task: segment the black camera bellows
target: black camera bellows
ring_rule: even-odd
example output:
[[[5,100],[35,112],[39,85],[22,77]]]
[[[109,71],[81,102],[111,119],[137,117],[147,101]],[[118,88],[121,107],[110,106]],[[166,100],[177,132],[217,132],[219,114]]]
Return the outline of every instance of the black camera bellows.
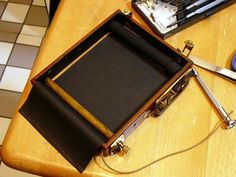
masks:
[[[163,53],[148,43],[143,39],[131,31],[127,30],[123,25],[116,21],[111,23],[110,24],[110,28],[111,32],[122,40],[135,50],[137,50],[135,51],[143,56],[152,63],[165,70],[168,74],[173,75],[182,68],[181,67],[181,66],[168,56]]]

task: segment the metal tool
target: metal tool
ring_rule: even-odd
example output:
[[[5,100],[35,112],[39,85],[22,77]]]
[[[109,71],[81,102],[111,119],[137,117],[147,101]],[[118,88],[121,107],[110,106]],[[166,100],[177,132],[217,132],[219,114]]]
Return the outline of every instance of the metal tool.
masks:
[[[232,120],[229,114],[228,114],[220,103],[212,93],[207,86],[195,68],[193,68],[193,71],[194,75],[196,78],[198,82],[203,89],[205,93],[206,93],[208,97],[215,107],[220,114],[224,121],[226,125],[226,128],[229,129],[233,128],[235,126],[236,122],[233,118]]]
[[[190,55],[189,57],[193,62],[195,64],[203,68],[213,72],[221,76],[222,76],[227,79],[236,83],[236,72],[234,72],[230,70],[223,68],[220,67],[212,64],[210,64],[206,62],[205,61],[198,58]]]
[[[203,89],[206,94],[213,104],[214,106],[220,114],[224,121],[226,125],[227,129],[229,129],[234,127],[236,123],[236,121],[230,118],[230,116],[224,109],[221,105],[220,103],[212,93],[207,86],[195,68],[192,69],[193,73],[193,74],[196,78],[198,82]],[[190,56],[189,55],[191,52],[194,46],[193,42],[189,40],[188,40],[186,41],[185,42],[185,46],[181,53],[193,60],[194,63],[197,63],[197,61],[202,61],[199,59],[197,60],[196,57]],[[212,67],[209,67],[215,71],[217,67],[215,66],[213,66],[209,65]],[[187,53],[186,55],[185,49],[189,51]],[[205,69],[205,65],[201,65],[204,67]],[[181,51],[180,49],[179,51]]]
[[[201,7],[193,12],[190,13],[183,18],[173,23],[172,23],[166,27],[168,28],[179,23],[180,22],[181,22],[187,19],[196,15],[204,12],[216,6],[225,1],[227,0],[216,0],[212,2],[202,7]]]
[[[210,0],[199,0],[191,4],[182,10],[179,11],[172,15],[171,17],[176,16],[180,13],[184,12],[184,11],[192,9],[194,7],[200,6],[202,4]]]

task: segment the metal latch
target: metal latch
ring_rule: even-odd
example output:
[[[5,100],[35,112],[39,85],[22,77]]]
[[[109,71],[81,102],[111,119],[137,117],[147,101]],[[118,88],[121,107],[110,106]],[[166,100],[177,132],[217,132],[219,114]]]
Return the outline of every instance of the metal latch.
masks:
[[[114,142],[113,143],[110,147],[110,150],[112,155],[117,153],[122,152],[126,154],[130,149],[127,145],[124,144],[125,139],[124,135],[122,135]]]
[[[185,46],[181,52],[183,54],[188,57],[189,56],[191,52],[194,47],[194,44],[191,40],[187,40],[183,43],[185,43]]]

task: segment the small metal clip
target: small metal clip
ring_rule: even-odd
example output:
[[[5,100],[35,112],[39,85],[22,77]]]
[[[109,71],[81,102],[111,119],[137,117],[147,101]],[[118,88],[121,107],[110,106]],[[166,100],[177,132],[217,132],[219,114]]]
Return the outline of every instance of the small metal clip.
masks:
[[[194,47],[194,43],[190,40],[187,40],[183,43],[185,43],[185,46],[182,51],[182,54],[186,55],[188,57],[189,56],[191,52]],[[185,51],[185,50],[188,50],[186,54]]]
[[[155,23],[156,21],[153,13],[150,13],[150,17]]]

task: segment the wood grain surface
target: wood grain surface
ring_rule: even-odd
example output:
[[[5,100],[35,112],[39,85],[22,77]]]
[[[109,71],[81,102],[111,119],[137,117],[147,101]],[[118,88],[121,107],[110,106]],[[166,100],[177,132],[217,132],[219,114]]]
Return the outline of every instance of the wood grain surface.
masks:
[[[197,142],[207,135],[216,122],[221,119],[201,89],[194,77],[187,88],[175,102],[158,118],[149,118],[128,137],[126,143],[131,149],[129,153],[125,156],[112,156],[107,158],[108,163],[115,168],[122,170],[132,170],[162,156],[187,147]],[[12,167],[24,171],[42,176],[68,177],[87,176],[102,176],[106,177],[111,176],[124,176],[126,175],[117,175],[110,173],[105,170],[100,157],[97,158],[97,162],[92,160],[82,175],[77,171],[33,128],[19,112],[16,112],[6,136],[3,145],[2,150],[3,162]],[[34,66],[31,74],[31,78],[44,68],[116,10],[119,9],[130,8],[130,0],[62,0],[56,13],[56,15],[49,29]],[[236,127],[230,130],[226,130],[222,127],[207,142],[193,150],[183,154],[175,156],[155,164],[140,172],[128,176],[149,177],[236,177]],[[233,53],[236,52],[236,30],[235,26],[236,22],[236,4],[235,4],[165,40],[176,48],[183,48],[185,40],[189,39],[194,41],[195,47],[191,55],[203,58],[208,61],[223,67],[230,68],[230,64]],[[236,110],[236,85],[197,67],[199,72],[215,95],[220,101],[227,111]],[[22,96],[19,106],[20,107],[26,99],[31,89],[31,84],[29,80]],[[146,26],[134,11],[132,16],[146,27]],[[231,117],[236,117],[235,111]],[[81,153],[86,150],[81,148]]]

